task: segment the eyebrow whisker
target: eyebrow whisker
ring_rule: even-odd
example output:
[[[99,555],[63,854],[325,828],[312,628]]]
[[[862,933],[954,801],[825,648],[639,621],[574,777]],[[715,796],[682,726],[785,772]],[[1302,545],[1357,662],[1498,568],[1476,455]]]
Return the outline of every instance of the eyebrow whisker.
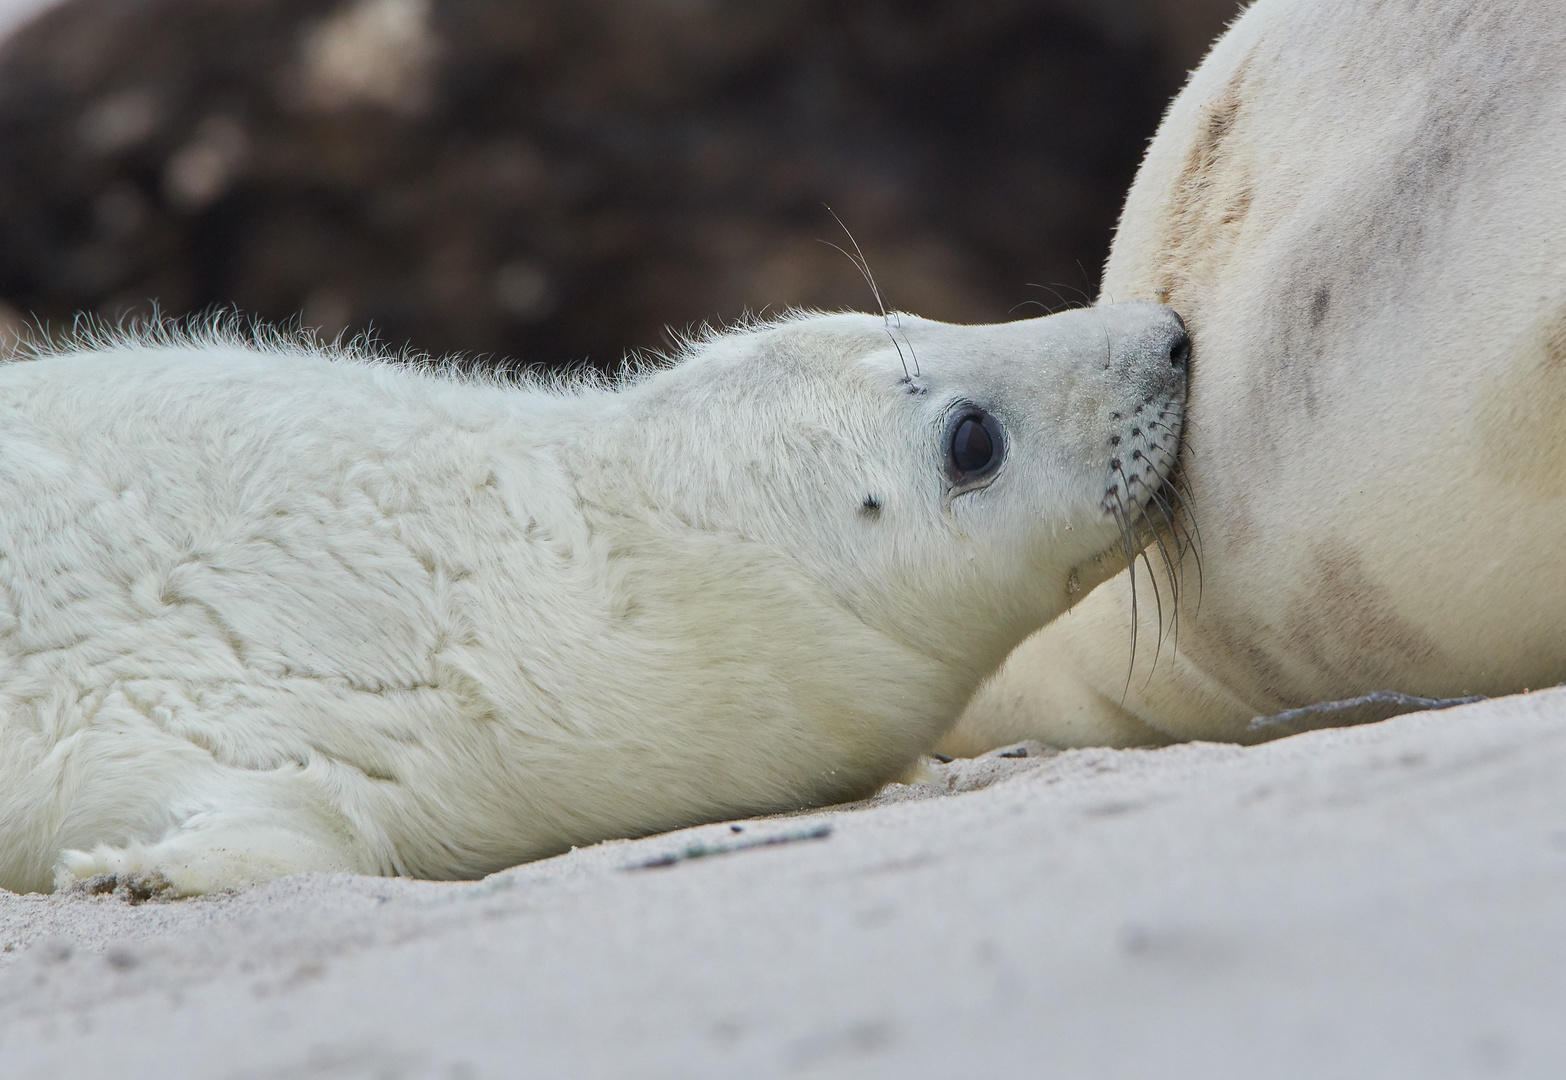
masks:
[[[868,285],[902,363],[905,379],[912,380],[922,376],[916,352],[908,335],[901,324],[900,313],[889,313],[867,260],[857,240],[842,220],[828,204],[822,204],[844,232],[853,248],[852,252],[831,241],[818,238],[817,242],[822,243],[844,254],[860,273]],[[908,361],[892,332],[894,315],[896,329],[903,334],[903,344],[907,345],[914,364],[910,375]]]

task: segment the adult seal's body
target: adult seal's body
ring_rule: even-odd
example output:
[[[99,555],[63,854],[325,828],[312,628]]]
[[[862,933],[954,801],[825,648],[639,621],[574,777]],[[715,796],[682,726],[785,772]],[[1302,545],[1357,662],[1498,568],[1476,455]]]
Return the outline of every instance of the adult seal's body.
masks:
[[[902,772],[948,728],[979,681],[1023,638],[1112,571],[1103,553],[1121,540],[1116,514],[1148,497],[1172,467],[1184,391],[1185,332],[1168,309],[1136,302],[987,328],[849,315],[799,318],[704,340],[675,365],[618,386],[510,387],[278,344],[261,350],[221,340],[116,342],[0,367],[0,887],[32,891],[105,873],[190,894],[311,869],[464,878],[596,840],[861,796]],[[1131,435],[1140,411],[1167,412],[1174,430],[1154,440]],[[1136,446],[1143,485],[1126,492],[1116,461]]]
[[[1130,195],[1105,277],[1105,296],[1159,298],[1182,311],[1195,342],[1185,471],[1203,541],[1199,607],[1194,560],[1187,560],[1177,649],[1167,626],[1156,666],[1154,617],[1145,603],[1135,669],[1128,681],[1130,588],[1122,576],[1022,647],[977,699],[946,747],[964,751],[1027,736],[1065,745],[1124,745],[1174,739],[1252,740],[1300,730],[1299,723],[1252,729],[1252,718],[1383,690],[1434,698],[1505,694],[1566,681],[1566,213],[1566,9],[1556,2],[1261,0],[1235,24],[1172,107]],[[1328,723],[1377,719],[1386,705],[1318,716]]]

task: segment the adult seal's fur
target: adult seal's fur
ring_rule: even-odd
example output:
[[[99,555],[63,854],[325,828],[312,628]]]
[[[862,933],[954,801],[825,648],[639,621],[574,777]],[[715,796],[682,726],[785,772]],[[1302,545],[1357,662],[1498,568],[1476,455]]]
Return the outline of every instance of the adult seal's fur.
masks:
[[[258,349],[223,340],[115,342],[0,367],[0,887],[33,891],[103,874],[188,895],[310,869],[464,878],[601,839],[862,796],[906,769],[953,721],[979,681],[1020,641],[1109,573],[1122,510],[1150,497],[1172,467],[1184,394],[1185,331],[1167,308],[1135,302],[986,328],[846,315],[799,318],[707,339],[673,366],[617,386],[512,387],[280,344]],[[1127,491],[1118,460],[1136,446],[1141,479]],[[1162,412],[1169,430],[1134,437],[1137,416]]]
[[[946,747],[964,752],[1026,736],[1062,745],[1127,745],[1175,739],[1257,740],[1322,723],[1368,721],[1405,707],[1395,695],[1441,699],[1516,692],[1566,681],[1566,167],[1566,8],[1552,1],[1261,0],[1235,24],[1172,107],[1129,197],[1105,278],[1105,295],[1165,300],[1186,316],[1195,344],[1185,473],[1202,538],[1200,605],[1195,561],[1187,559],[1177,643],[1166,625],[1161,650],[1148,604],[1129,681],[1130,591],[1125,577],[1112,581],[1023,647],[975,701]],[[1384,691],[1356,709],[1300,715],[1297,722],[1253,727],[1253,717]]]

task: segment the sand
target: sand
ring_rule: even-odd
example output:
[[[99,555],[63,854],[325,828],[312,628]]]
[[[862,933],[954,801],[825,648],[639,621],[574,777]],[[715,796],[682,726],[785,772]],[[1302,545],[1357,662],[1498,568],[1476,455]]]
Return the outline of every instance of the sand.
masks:
[[[110,1069],[115,1077],[1269,1077],[1566,1076],[1566,690],[1553,690],[1351,729],[1314,732],[1256,748],[1196,744],[1151,751],[1078,751],[957,763],[863,805],[604,844],[460,885],[308,874],[235,895],[173,903],[0,894],[0,1077]]]

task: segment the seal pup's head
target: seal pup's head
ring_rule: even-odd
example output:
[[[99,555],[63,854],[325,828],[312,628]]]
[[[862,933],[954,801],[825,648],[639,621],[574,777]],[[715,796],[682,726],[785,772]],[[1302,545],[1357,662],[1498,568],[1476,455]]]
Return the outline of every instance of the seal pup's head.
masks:
[[[877,777],[930,746],[982,680],[1012,648],[1125,562],[1126,526],[1171,476],[1182,426],[1189,342],[1179,318],[1166,307],[1134,301],[1003,324],[962,327],[909,316],[806,315],[709,337],[691,346],[680,362],[626,389],[597,420],[599,435],[572,468],[622,558],[628,609],[664,620],[661,648],[678,638],[694,644],[707,668],[814,700],[813,739],[847,729],[890,746]],[[862,746],[845,757],[863,761]]]

